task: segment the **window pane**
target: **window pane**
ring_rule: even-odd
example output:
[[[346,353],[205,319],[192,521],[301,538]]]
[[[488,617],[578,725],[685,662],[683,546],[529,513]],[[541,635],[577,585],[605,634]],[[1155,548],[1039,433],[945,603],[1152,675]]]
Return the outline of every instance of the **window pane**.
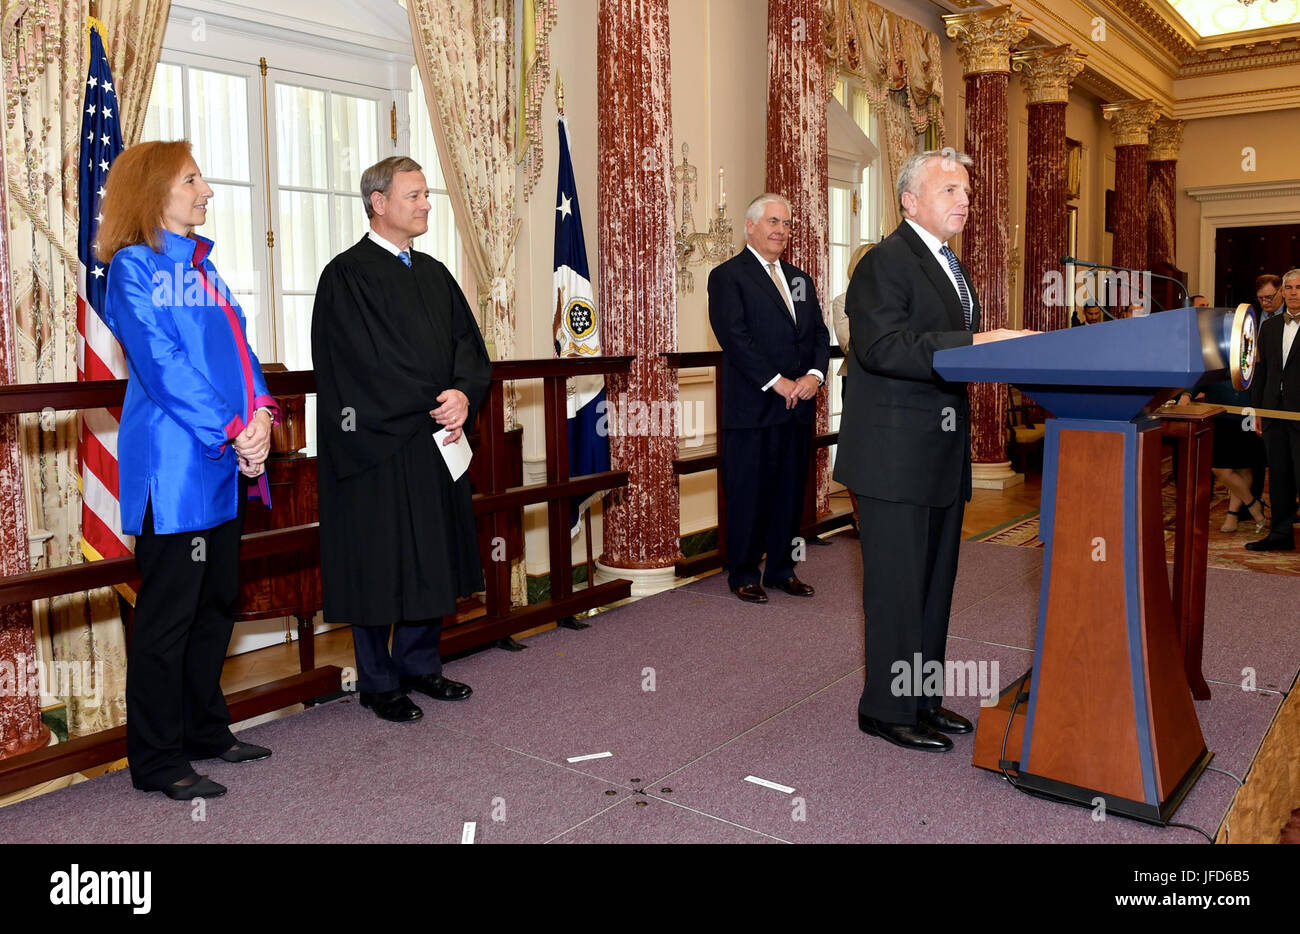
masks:
[[[377,101],[334,94],[331,97],[331,122],[334,151],[334,191],[359,192],[361,174],[364,169],[379,161],[378,121],[378,106]]]
[[[269,336],[272,329],[270,323],[263,320],[263,309],[259,296],[254,293],[231,290],[244,315],[246,322],[246,335],[250,346],[259,357],[259,362],[264,362],[270,357],[270,347]],[[267,345],[259,346],[259,339],[267,339]]]
[[[369,228],[361,198],[357,196],[334,196],[337,239],[333,249],[336,254],[357,243]]]
[[[832,246],[830,250],[831,272],[830,283],[831,287],[830,291],[832,298],[846,292],[848,279],[847,274],[847,267],[850,251],[847,246]],[[836,340],[832,332],[832,341]]]
[[[848,201],[849,192],[847,188],[833,187],[829,191],[830,199],[830,214],[829,239],[832,244],[846,244],[848,240],[848,212],[849,208]]]
[[[430,193],[431,208],[428,232],[412,241],[415,249],[433,256],[443,262],[455,278],[459,273],[460,251],[454,218],[449,195]]]
[[[325,95],[323,91],[283,84],[276,84],[276,119],[278,150],[278,179],[280,185],[320,188],[326,188]]]
[[[170,141],[184,138],[182,70],[179,65],[159,63],[155,71],[154,83],[142,133],[142,140],[161,140]]]
[[[427,183],[432,190],[446,191],[447,186],[440,165],[423,87],[420,78],[418,67],[412,67],[412,88],[408,102],[410,118],[410,141],[411,157],[422,165]]]
[[[870,104],[866,91],[860,88],[855,88],[853,92],[851,115],[865,135],[871,136]]]
[[[248,130],[249,126],[246,95],[247,83],[245,78],[190,68],[190,132],[194,155],[202,174],[211,178],[250,182]]]
[[[250,291],[255,287],[256,277],[253,254],[255,240],[250,235],[253,229],[251,188],[209,183],[214,195],[210,200],[207,222],[196,232],[214,241],[212,257],[223,279],[236,291]]]
[[[282,299],[284,314],[284,332],[285,338],[281,346],[281,361],[291,370],[312,369],[311,346],[311,318],[314,301],[314,295],[285,295]]]
[[[281,191],[279,224],[276,239],[277,249],[282,249],[281,265],[283,278],[282,288],[286,291],[314,291],[320,274],[330,257],[330,227],[328,195],[303,192]]]

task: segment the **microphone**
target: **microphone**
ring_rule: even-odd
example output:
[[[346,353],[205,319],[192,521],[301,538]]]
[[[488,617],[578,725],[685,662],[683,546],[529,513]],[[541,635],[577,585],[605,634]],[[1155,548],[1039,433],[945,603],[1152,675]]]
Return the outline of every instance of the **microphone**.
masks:
[[[1067,255],[1061,257],[1061,264],[1065,266],[1071,265],[1093,269],[1105,269],[1134,274],[1160,279],[1174,283],[1183,293],[1185,301],[1190,302],[1190,293],[1186,285],[1172,277],[1143,270],[1091,262]]]

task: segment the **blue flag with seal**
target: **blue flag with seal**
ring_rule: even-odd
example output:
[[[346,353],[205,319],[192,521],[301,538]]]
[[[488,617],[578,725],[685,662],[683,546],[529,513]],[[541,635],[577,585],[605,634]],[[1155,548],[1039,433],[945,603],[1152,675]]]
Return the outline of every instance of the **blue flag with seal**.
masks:
[[[556,201],[553,284],[555,309],[554,328],[557,357],[586,358],[600,355],[599,321],[591,286],[587,256],[570,153],[566,119],[559,116],[559,162]],[[569,472],[572,477],[607,471],[610,467],[608,438],[598,431],[598,425],[606,407],[606,395],[603,375],[572,377],[567,382],[567,406],[569,441]],[[571,504],[571,536],[577,536],[581,515],[600,494],[575,498]]]

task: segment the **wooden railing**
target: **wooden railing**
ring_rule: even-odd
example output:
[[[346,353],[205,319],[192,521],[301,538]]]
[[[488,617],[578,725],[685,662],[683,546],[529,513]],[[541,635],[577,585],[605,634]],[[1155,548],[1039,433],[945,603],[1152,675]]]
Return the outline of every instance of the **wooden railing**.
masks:
[[[631,581],[619,579],[574,590],[570,576],[553,570],[570,567],[569,498],[627,485],[628,471],[611,471],[573,478],[569,476],[566,379],[572,376],[629,372],[632,356],[580,359],[503,360],[494,364],[489,399],[478,419],[485,448],[474,454],[487,460],[487,483],[473,497],[474,514],[489,523],[492,535],[505,537],[507,514],[526,505],[546,502],[552,585],[551,599],[526,606],[510,606],[510,562],[490,562],[485,568],[486,591],[485,614],[444,628],[440,648],[447,654],[468,650],[517,632],[630,597]],[[547,474],[546,483],[509,487],[505,443],[504,383],[532,379],[543,379]],[[0,759],[0,795],[122,757],[125,753],[125,729],[117,727],[24,755]],[[0,577],[0,606],[48,598],[133,581],[139,576],[133,556]],[[0,416],[122,406],[127,381],[103,381],[0,386]],[[235,722],[297,703],[307,703],[341,689],[341,669],[336,666],[305,667],[302,673],[226,697]],[[243,535],[240,560],[311,549],[319,544],[318,522]],[[312,371],[266,372],[269,393],[278,397],[315,393],[315,380]]]

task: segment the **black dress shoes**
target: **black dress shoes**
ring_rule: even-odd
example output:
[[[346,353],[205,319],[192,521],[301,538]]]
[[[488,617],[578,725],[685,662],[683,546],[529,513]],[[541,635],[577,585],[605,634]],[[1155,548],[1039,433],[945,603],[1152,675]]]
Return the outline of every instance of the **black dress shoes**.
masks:
[[[376,693],[360,692],[360,701],[362,706],[373,710],[379,718],[393,722],[399,723],[416,721],[422,717],[422,710],[400,691]]]
[[[237,741],[234,746],[222,753],[219,757],[226,762],[237,763],[256,761],[268,758],[272,755],[272,751],[268,748],[252,744]]]
[[[749,584],[734,589],[733,591],[738,598],[745,602],[762,604],[768,602],[768,598],[762,587],[758,584]]]
[[[418,691],[434,699],[446,701],[457,701],[466,699],[472,694],[472,690],[468,685],[447,679],[439,675],[430,674],[421,676],[402,678],[402,686],[407,689]]]
[[[930,752],[949,752],[953,747],[952,741],[945,736],[922,724],[914,725],[887,723],[859,714],[859,728],[865,733],[882,738],[891,743],[900,747]]]
[[[1294,533],[1289,533],[1271,534],[1263,539],[1246,543],[1245,548],[1252,551],[1266,552],[1271,551],[1295,551]]]
[[[160,789],[166,796],[174,800],[188,801],[197,798],[216,798],[226,794],[227,788],[204,776],[196,773]]]
[[[945,708],[940,707],[934,710],[919,710],[918,720],[920,724],[938,732],[952,734],[963,734],[972,732],[973,726],[969,720]]]
[[[815,591],[813,587],[801,581],[795,575],[774,585],[777,588],[793,596],[810,597],[814,595]]]

